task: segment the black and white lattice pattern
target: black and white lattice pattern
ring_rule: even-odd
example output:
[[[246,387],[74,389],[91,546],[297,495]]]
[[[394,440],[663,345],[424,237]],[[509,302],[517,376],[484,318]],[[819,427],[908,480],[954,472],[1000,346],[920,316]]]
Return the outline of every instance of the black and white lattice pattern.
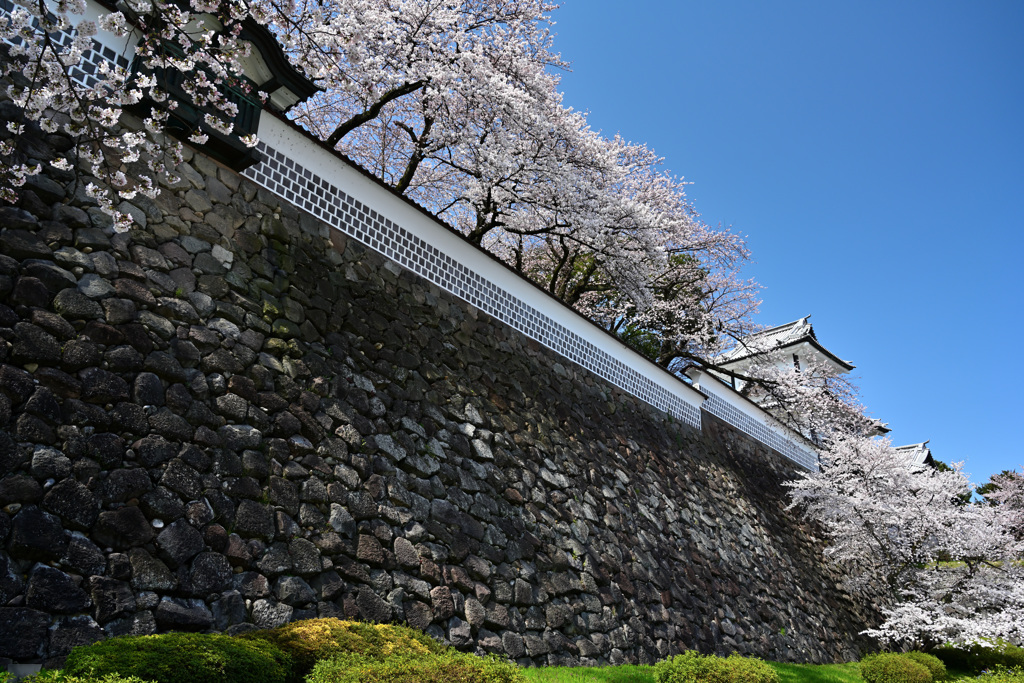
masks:
[[[806,468],[813,471],[818,471],[817,457],[814,453],[801,448],[791,440],[761,422],[746,414],[717,395],[711,394],[709,399],[701,406],[707,411],[760,442],[777,451],[789,459]]]
[[[92,49],[84,53],[82,62],[71,69],[70,74],[75,81],[86,87],[93,87],[99,82],[98,73],[100,62],[106,62],[126,70],[130,67],[130,60],[122,54],[117,53],[112,48],[102,45],[98,41],[92,40]]]
[[[260,142],[259,149],[265,160],[243,171],[246,177],[431,282],[612,383],[678,419],[695,427],[700,428],[700,410],[526,303],[348,195],[330,183],[274,149]]]
[[[100,81],[97,76],[100,63],[104,62],[127,70],[131,62],[127,57],[93,39],[92,48],[84,53],[81,63],[70,68],[69,74],[74,81],[85,87],[90,88],[96,85]],[[70,45],[74,37],[74,31],[62,31],[51,36],[57,49],[64,49]],[[8,16],[15,6],[11,0],[0,0],[0,17]],[[38,31],[38,22],[34,26]]]

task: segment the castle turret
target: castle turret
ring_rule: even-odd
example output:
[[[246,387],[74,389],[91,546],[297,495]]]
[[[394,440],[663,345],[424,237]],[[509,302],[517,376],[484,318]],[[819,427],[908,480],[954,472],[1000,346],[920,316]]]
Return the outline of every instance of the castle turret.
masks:
[[[798,320],[758,332],[741,339],[735,347],[719,356],[717,364],[721,368],[741,373],[755,363],[762,364],[766,362],[782,369],[790,366],[802,371],[811,363],[822,365],[835,375],[847,373],[856,367],[851,363],[842,359],[824,347],[818,340],[812,326],[809,321],[810,315]]]

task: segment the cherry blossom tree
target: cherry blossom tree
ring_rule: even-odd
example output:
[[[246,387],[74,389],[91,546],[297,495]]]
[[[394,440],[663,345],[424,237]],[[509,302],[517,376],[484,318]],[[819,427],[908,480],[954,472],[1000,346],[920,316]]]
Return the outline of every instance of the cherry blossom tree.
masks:
[[[13,82],[7,93],[25,113],[26,120],[72,136],[92,194],[123,230],[131,222],[119,205],[139,191],[153,197],[159,190],[158,178],[180,162],[180,147],[161,132],[174,105],[150,77],[105,65],[96,80],[86,85],[69,76],[99,29],[135,45],[142,74],[169,68],[185,73],[190,96],[208,112],[205,124],[227,134],[235,106],[223,96],[225,84],[237,84],[250,46],[238,37],[247,20],[267,26],[281,40],[294,64],[324,88],[322,93],[292,110],[293,119],[395,188],[432,210],[467,236],[572,306],[629,339],[655,339],[652,356],[665,366],[712,355],[725,337],[751,331],[750,316],[757,308],[756,285],[737,274],[748,255],[739,237],[703,225],[686,200],[683,183],[661,170],[661,160],[648,148],[590,130],[585,115],[563,105],[556,73],[566,65],[552,49],[550,13],[556,6],[542,0],[467,0],[457,3],[425,0],[189,0],[129,0],[125,12],[107,12],[96,25],[81,18],[85,0],[18,1],[24,3],[0,23],[0,39],[13,44],[0,74]],[[17,160],[19,128],[6,142],[8,199],[14,198],[13,188],[39,168]],[[123,109],[155,101],[137,130],[124,126]],[[70,48],[53,40],[62,31],[76,35]],[[197,133],[191,141],[201,144],[206,133]]]
[[[251,46],[238,38],[244,22],[250,18],[250,9],[242,3],[195,1],[190,6],[159,0],[128,0],[123,11],[102,13],[96,21],[85,18],[85,0],[60,0],[56,2],[17,2],[9,12],[0,13],[0,38],[4,52],[0,64],[0,76],[7,85],[4,95],[21,110],[22,120],[9,123],[0,150],[4,162],[0,176],[0,195],[9,202],[17,200],[17,188],[42,169],[24,150],[26,128],[38,128],[43,134],[60,133],[74,141],[70,157],[51,162],[58,171],[83,173],[88,193],[112,218],[117,229],[126,230],[132,219],[119,209],[119,203],[141,193],[153,198],[159,193],[158,176],[171,172],[181,161],[181,144],[162,134],[170,112],[177,106],[159,87],[153,71],[172,68],[189,76],[181,84],[204,115],[207,129],[228,135],[237,106],[225,96],[224,84],[239,84],[240,60],[248,56]],[[140,68],[135,73],[102,60],[90,76],[82,61],[99,31],[133,45]],[[122,114],[126,108],[138,106],[145,100],[150,102],[137,126],[125,126]],[[197,130],[190,139],[195,143],[205,142],[207,134]]]
[[[996,504],[1005,524],[1015,535],[1018,539],[1024,541],[1024,466],[1020,472],[1005,471],[990,478],[993,489],[985,496]]]
[[[329,83],[324,95],[303,106],[298,120],[390,184],[436,212],[475,243],[491,251],[567,303],[614,331],[644,329],[662,339],[656,359],[667,367],[683,356],[709,352],[716,327],[731,327],[737,334],[749,330],[749,318],[757,305],[755,284],[739,279],[736,272],[748,254],[738,237],[702,225],[685,199],[683,184],[660,170],[661,160],[644,146],[602,136],[589,128],[585,116],[563,106],[554,69],[565,65],[552,51],[548,14],[555,6],[534,0],[466,2],[455,8],[442,3],[351,1],[325,19],[322,3],[307,3],[278,17],[305,69]]]
[[[888,644],[906,643],[926,647],[948,642],[964,644],[990,642],[994,637],[1024,643],[1024,569],[1016,561],[1022,549],[998,508],[964,502],[964,495],[972,488],[959,463],[944,471],[913,467],[884,439],[850,437],[836,442],[822,454],[821,472],[806,472],[791,484],[793,506],[823,527],[830,541],[825,556],[842,567],[848,589],[875,599],[886,620],[866,633]]]

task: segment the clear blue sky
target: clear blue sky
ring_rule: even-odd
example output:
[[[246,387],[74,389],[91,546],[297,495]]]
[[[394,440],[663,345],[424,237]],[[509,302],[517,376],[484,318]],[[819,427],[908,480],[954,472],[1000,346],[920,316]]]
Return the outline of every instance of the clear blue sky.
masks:
[[[707,223],[725,225],[746,236],[755,261],[746,271],[764,286],[760,323],[774,326],[810,314],[821,342],[854,365],[869,413],[889,423],[897,445],[930,439],[934,456],[947,461],[965,460],[976,484],[997,471],[1024,465],[1021,362],[1024,333],[1024,1],[824,2],[566,0],[555,13],[555,47],[574,67],[562,80],[567,104],[589,112],[593,127],[646,143],[666,158],[666,168],[692,182],[688,195]]]

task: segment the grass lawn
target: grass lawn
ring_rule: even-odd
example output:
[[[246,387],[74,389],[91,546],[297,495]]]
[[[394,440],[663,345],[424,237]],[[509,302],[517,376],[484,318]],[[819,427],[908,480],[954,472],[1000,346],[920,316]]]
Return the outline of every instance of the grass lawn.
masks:
[[[529,683],[654,683],[654,672],[652,666],[628,665],[620,666],[594,667],[554,667],[527,668],[522,671]]]
[[[653,666],[628,666],[590,668],[584,667],[546,667],[525,669],[524,673],[529,683],[654,683]],[[768,662],[779,673],[780,683],[863,683],[857,663],[825,665],[783,664]]]
[[[794,664],[767,662],[778,673],[781,683],[862,683],[858,663],[831,664],[827,665]]]
[[[551,667],[529,668],[522,670],[529,683],[654,683],[653,666],[624,665],[603,667]],[[863,683],[857,663],[832,664],[826,665],[767,663],[778,673],[781,683]],[[946,683],[974,680],[974,676],[966,673],[950,671]]]

